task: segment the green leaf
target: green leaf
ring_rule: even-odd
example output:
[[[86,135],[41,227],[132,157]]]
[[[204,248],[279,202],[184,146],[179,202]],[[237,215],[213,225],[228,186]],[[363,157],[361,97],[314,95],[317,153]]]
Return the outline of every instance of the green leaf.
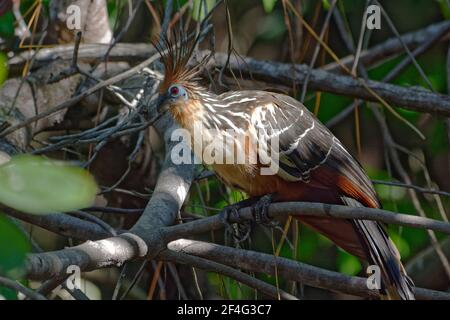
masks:
[[[3,300],[18,300],[17,293],[11,289],[4,287],[0,286],[0,301]]]
[[[286,28],[283,15],[280,12],[276,11],[271,14],[266,16],[265,17],[262,22],[259,26],[257,39],[260,40],[269,42],[272,41],[276,41],[281,38],[285,34]]]
[[[263,6],[266,13],[271,13],[273,10],[277,1],[278,0],[262,0]]]
[[[7,38],[9,38],[14,36],[14,18],[13,13],[10,11],[1,16],[0,19],[0,36]]]
[[[357,258],[342,250],[339,250],[338,257],[337,256],[338,269],[340,272],[349,275],[354,275],[358,274],[361,270],[362,269],[361,264]]]
[[[8,76],[8,61],[7,57],[4,53],[0,52],[0,88],[2,85],[6,80]]]
[[[89,206],[93,203],[98,189],[93,177],[85,170],[61,161],[54,161],[45,159],[42,157],[26,155],[21,155],[12,158],[9,162],[0,167],[0,201],[8,206],[24,212],[35,214],[44,214],[69,211]]]
[[[330,7],[330,4],[328,0],[322,0],[322,5],[324,9],[324,10],[328,11]]]
[[[450,19],[450,9],[447,0],[435,0],[438,2],[440,9],[441,12],[445,19]]]
[[[9,218],[2,214],[0,214],[0,275],[16,279],[21,277],[23,269],[23,265],[26,255],[30,250],[30,245],[28,240],[25,236]],[[6,293],[0,293],[6,297]]]
[[[192,13],[192,18],[196,21],[200,21],[204,19],[208,13],[212,10],[216,2],[216,0],[194,0],[191,15]]]
[[[430,140],[430,148],[431,150],[433,155],[436,156],[445,152],[448,150],[447,143],[446,131],[446,127],[444,121],[438,120],[437,119],[436,123],[432,129],[432,134],[430,134],[431,139]]]
[[[409,256],[410,254],[410,247],[408,243],[405,239],[396,233],[392,232],[390,233],[390,237],[396,246],[399,251],[402,258],[405,258]]]
[[[406,191],[405,188],[380,184],[376,184],[375,187],[377,194],[381,200],[399,200],[403,199],[406,195]]]

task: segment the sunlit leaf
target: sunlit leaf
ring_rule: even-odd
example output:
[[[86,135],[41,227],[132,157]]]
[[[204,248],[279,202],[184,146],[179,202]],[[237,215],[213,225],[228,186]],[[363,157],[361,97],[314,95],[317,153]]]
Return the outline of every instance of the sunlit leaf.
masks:
[[[87,171],[64,162],[47,160],[41,157],[27,155],[15,156],[7,163],[0,167],[0,201],[8,206],[24,212],[35,214],[42,214],[69,211],[89,206],[93,203],[97,190],[97,186],[93,178]]]
[[[0,214],[0,275],[16,279],[22,275],[22,268],[26,255],[30,250],[30,246],[29,242],[25,236],[9,218],[2,214]]]
[[[435,0],[438,2],[440,9],[441,12],[445,19],[450,19],[450,9],[447,0]]]
[[[1,86],[7,78],[8,76],[8,61],[7,57],[4,53],[0,52],[0,88]]]
[[[273,10],[276,4],[277,0],[262,0],[263,6],[266,13],[271,13]]]
[[[406,241],[409,246],[411,253],[414,253],[426,247],[429,243],[429,237],[426,230],[415,229],[411,228],[403,228],[401,234],[402,239]],[[395,233],[394,229],[399,227],[397,226],[390,226],[389,231],[390,229],[390,234]],[[401,257],[405,258],[405,256]]]
[[[318,233],[314,232],[307,228],[301,228],[301,235],[300,233],[301,240],[299,243],[297,255],[299,258],[299,260],[309,263],[311,263],[316,252],[317,254],[318,242]]]
[[[406,189],[401,187],[385,185],[381,184],[376,184],[375,187],[377,193],[379,198],[382,200],[399,200],[405,197],[406,195]]]
[[[407,241],[400,236],[396,233],[393,233],[391,232],[390,236],[392,240],[396,246],[399,251],[402,258],[405,258],[409,256],[410,252],[410,247]]]
[[[338,270],[342,273],[349,275],[354,275],[358,274],[361,270],[362,269],[361,264],[357,258],[342,250],[339,250],[339,253],[337,258]]]

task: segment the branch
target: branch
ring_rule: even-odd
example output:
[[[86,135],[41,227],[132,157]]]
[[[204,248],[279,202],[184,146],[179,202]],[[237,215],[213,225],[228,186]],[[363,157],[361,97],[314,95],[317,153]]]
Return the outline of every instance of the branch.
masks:
[[[3,205],[0,205],[1,211],[10,216],[31,224],[42,228],[60,235],[80,240],[97,240],[107,238],[110,234],[98,224],[87,221],[65,214],[34,215],[24,213],[14,210]]]
[[[430,246],[425,249],[414,256],[405,266],[407,272],[414,280],[417,285],[423,286],[440,290],[447,290],[450,284],[448,277],[440,258],[433,246]],[[439,246],[447,257],[450,257],[450,236],[440,242]],[[431,273],[433,276],[429,277]]]
[[[351,207],[340,205],[332,205],[320,203],[298,202],[285,202],[271,204],[268,211],[268,215],[273,218],[278,217],[295,216],[299,217],[304,216],[329,217],[344,219],[359,219],[374,220],[386,223],[422,229],[428,229],[450,234],[450,223],[444,222],[422,217],[404,214],[396,213],[380,209],[361,207]],[[164,237],[166,242],[196,234],[204,233],[226,227],[229,224],[222,213],[217,215],[174,226],[168,227],[163,230]],[[245,220],[253,220],[252,209],[248,207],[239,210],[239,217],[231,217],[230,222],[241,222]]]
[[[21,293],[25,295],[25,296],[34,300],[47,300],[44,296],[32,290],[13,280],[7,279],[9,278],[0,277],[0,285],[13,290]]]
[[[171,250],[204,258],[252,272],[268,274],[278,276],[314,287],[365,297],[375,298],[379,297],[378,291],[367,289],[366,278],[348,276],[343,274],[308,265],[288,259],[274,256],[274,255],[239,249],[232,248],[199,241],[181,239],[168,244],[169,251]],[[418,299],[435,299],[450,300],[450,293],[441,292],[437,291],[419,288],[415,288],[415,294]]]
[[[54,114],[59,111],[64,110],[74,105],[83,99],[89,96],[99,90],[126,79],[139,72],[150,64],[155,61],[159,58],[159,54],[154,54],[149,58],[136,66],[124,72],[102,81],[101,81],[88,89],[77,95],[54,106],[50,107],[43,112],[40,113],[12,126],[1,132],[0,133],[0,138],[8,135],[19,129],[23,128],[39,120],[47,117]]]
[[[95,241],[88,241],[80,245],[58,251],[34,254],[27,255],[25,267],[27,278],[39,280],[44,279],[48,279],[66,274],[68,267],[74,265],[79,266],[81,271],[89,271],[101,268],[116,266],[120,266],[127,261],[135,259],[138,257],[144,257],[147,252],[147,247],[143,241],[136,235],[126,233],[116,237]]]
[[[206,259],[182,253],[183,252],[177,252],[166,250],[160,253],[158,258],[163,260],[181,264],[185,264],[207,271],[219,273],[229,277],[260,291],[260,292],[276,299],[279,298],[287,300],[298,300],[297,298],[286,292],[258,279],[237,270],[231,267]]]
[[[284,85],[290,87],[294,83],[298,85],[303,83],[310,72],[309,85],[309,89],[357,98],[369,101],[378,102],[377,98],[373,95],[363,86],[362,81],[366,83],[369,88],[376,92],[379,96],[392,105],[403,107],[411,110],[428,113],[433,113],[445,116],[450,116],[450,96],[431,92],[419,87],[410,87],[408,88],[396,85],[383,83],[378,81],[357,79],[350,76],[340,75],[318,69],[310,69],[305,65],[293,65],[289,63],[281,63],[269,61],[262,61],[247,57],[240,56],[239,58],[231,57],[229,63],[229,68],[236,74],[241,74],[245,77],[266,82]],[[219,68],[225,64],[227,60],[227,54],[220,53],[216,53],[215,58],[212,62],[214,67]]]
[[[60,45],[50,48],[42,48],[37,52],[34,50],[27,50],[11,58],[8,63],[11,74],[20,74],[27,62],[34,56],[34,67],[40,67],[56,60],[64,60],[71,61],[73,54],[73,45]],[[146,59],[157,52],[146,43],[137,44],[127,43],[118,43],[113,47],[108,56],[108,61],[126,61],[135,63]],[[400,54],[404,49],[401,43],[397,37],[394,37],[361,52],[360,58],[360,62],[367,66],[380,61]],[[450,28],[450,21],[443,21],[403,35],[401,37],[404,43],[411,49],[417,48],[429,39],[446,35]],[[80,60],[84,60],[88,62],[98,61],[104,57],[109,47],[107,44],[85,44],[80,46],[79,55]],[[340,70],[340,66],[334,62],[322,67],[323,70],[332,72]],[[351,55],[341,59],[342,64],[352,67],[354,57]]]
[[[35,50],[27,50],[11,58],[8,62],[11,74],[20,74],[28,60],[34,57],[34,68],[38,68],[48,64],[57,60],[71,61],[73,57],[74,47],[73,43],[68,45],[60,45],[50,48],[43,48],[36,52]],[[108,61],[126,61],[133,63],[147,59],[156,53],[156,50],[146,43],[135,44],[123,43],[118,43],[110,50],[108,57]],[[105,58],[104,57],[110,47],[109,44],[81,44],[78,53],[78,57],[79,61],[92,62]]]
[[[232,70],[247,77],[272,83],[281,84],[291,88],[293,82],[300,86],[311,71],[310,89],[342,95],[370,101],[378,101],[359,81],[349,76],[337,75],[333,73],[318,69],[310,70],[306,65],[295,65],[294,73],[292,64],[262,61],[257,60],[244,56],[242,60],[233,58],[229,63]],[[446,95],[433,93],[421,88],[405,87],[374,81],[367,81],[368,86],[390,104],[399,106],[416,111],[450,116],[450,98]],[[112,61],[123,60],[135,61],[144,59],[155,54],[155,50],[146,44],[123,44],[118,44],[111,50],[109,57]],[[445,21],[406,35],[402,36],[403,42],[412,48],[424,43],[428,39],[440,34],[445,35],[450,28],[450,22]],[[58,59],[71,60],[73,55],[73,45],[69,46],[58,46],[54,48],[40,50],[34,57],[34,65],[38,66]],[[371,59],[388,56],[392,54],[401,52],[403,48],[398,38],[393,38],[362,53],[360,59],[362,63],[366,63],[366,59]],[[79,46],[79,59],[94,60],[102,59],[109,46],[88,44]],[[30,59],[30,53],[26,52],[9,60],[11,70],[21,70],[25,62]],[[215,67],[221,68],[226,64],[227,54],[217,53],[215,57]],[[344,63],[351,64],[354,57],[341,59]],[[71,105],[79,100],[71,101]],[[207,55],[206,51],[202,55]]]
[[[72,264],[79,265],[82,270],[88,270],[122,264],[127,261],[148,256],[159,259],[189,263],[194,263],[197,267],[209,270],[213,269],[250,285],[249,279],[220,266],[202,261],[195,261],[183,256],[176,257],[163,251],[165,243],[178,238],[221,228],[227,225],[222,214],[179,225],[168,227],[161,227],[173,223],[174,213],[180,208],[172,205],[182,202],[169,195],[174,191],[185,195],[183,189],[170,187],[164,191],[171,183],[165,184],[166,178],[173,179],[169,175],[161,181],[143,215],[134,228],[135,235],[128,233],[115,237],[95,242],[88,242],[76,247],[46,254],[30,255],[28,262],[28,277],[33,278],[47,278],[64,273],[67,267]],[[326,216],[346,219],[351,218],[370,219],[412,227],[429,228],[439,231],[450,233],[450,224],[425,218],[395,213],[379,209],[361,208],[353,208],[344,206],[315,203],[287,203],[272,204],[269,209],[269,216],[293,215]],[[367,289],[364,278],[354,278],[311,266],[300,264],[292,260],[277,258],[276,263],[282,276],[313,286],[371,298],[378,294]],[[258,264],[249,269],[244,265],[262,260],[267,264],[267,260],[276,258],[272,255],[265,255],[251,251],[238,253],[241,260],[235,260],[236,249],[202,243],[203,254],[189,251],[196,242],[186,242],[187,240],[169,242],[168,249],[196,255],[231,266],[257,272],[267,272]],[[449,299],[450,295],[443,293],[417,288],[417,298]],[[251,208],[240,209],[240,219],[252,219]],[[252,286],[264,290],[259,283],[252,283]],[[220,248],[220,253],[215,254],[214,248]],[[288,275],[296,274],[294,278]],[[279,260],[284,269],[280,267]],[[232,222],[238,222],[235,218]]]
[[[367,67],[376,63],[380,63],[385,60],[395,57],[404,51],[403,45],[398,37],[393,37],[385,41],[368,49],[362,51],[359,57],[359,63]],[[428,39],[437,37],[442,39],[447,35],[450,30],[450,21],[444,21],[438,23],[432,24],[423,29],[408,33],[405,34],[400,37],[410,50],[414,49],[426,42]],[[337,63],[333,62],[324,66],[322,69],[331,72],[339,71],[341,68]],[[339,60],[348,67],[352,66],[354,62],[354,55],[350,55]]]
[[[78,265],[84,271],[113,266],[119,266],[128,261],[145,257],[152,258],[165,248],[160,231],[165,226],[172,225],[188,192],[190,184],[194,177],[194,165],[174,165],[170,159],[171,149],[176,143],[170,141],[171,132],[177,128],[167,117],[155,124],[159,132],[165,132],[165,136],[167,155],[152,197],[139,220],[131,230],[132,233],[125,233],[118,236],[96,241],[89,241],[74,247],[57,251],[39,254],[32,254],[28,256],[26,266],[27,277],[31,279],[46,279],[64,274],[70,265]]]

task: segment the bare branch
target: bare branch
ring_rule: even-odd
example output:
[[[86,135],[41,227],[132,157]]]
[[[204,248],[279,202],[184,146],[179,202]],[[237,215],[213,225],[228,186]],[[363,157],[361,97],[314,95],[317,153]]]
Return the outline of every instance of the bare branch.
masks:
[[[52,232],[65,236],[81,240],[96,240],[105,238],[110,235],[106,230],[99,225],[94,223],[76,218],[69,215],[63,214],[36,215],[26,214],[1,205],[1,211],[10,216],[31,224],[35,225]]]
[[[8,63],[11,73],[16,74],[20,72],[26,63],[35,53],[34,62],[34,67],[40,67],[58,59],[71,61],[73,54],[73,45],[62,45],[51,48],[45,48],[41,49],[36,53],[32,50],[25,51],[11,58]],[[395,56],[402,53],[404,49],[401,43],[397,37],[393,37],[373,47],[361,52],[360,63],[367,66]],[[145,43],[139,44],[119,43],[113,47],[108,56],[109,61],[124,61],[135,62],[145,60],[156,52],[152,47]],[[450,29],[450,21],[443,21],[419,30],[402,35],[403,42],[411,49],[417,48],[431,38],[439,38],[444,39]],[[109,48],[109,45],[95,44],[85,44],[80,46],[79,54],[79,58],[87,62],[102,59]],[[321,69],[332,72],[340,70],[340,66],[336,63],[330,63]],[[341,62],[348,67],[352,66],[354,57],[351,55],[341,59]]]
[[[69,265],[77,265],[83,270],[92,270],[106,267],[122,265],[124,262],[147,256],[149,258],[155,257],[159,252],[165,248],[160,231],[162,227],[173,224],[176,216],[187,195],[191,182],[194,178],[194,165],[173,165],[170,156],[170,150],[177,143],[170,140],[171,133],[177,126],[166,116],[156,123],[156,128],[161,132],[165,132],[167,156],[152,197],[142,215],[131,231],[133,233],[125,233],[118,236],[96,241],[89,241],[74,247],[53,252],[29,255],[26,268],[28,277],[32,279],[46,279],[63,274]],[[104,231],[101,227],[96,225]]]
[[[449,280],[443,265],[439,256],[436,252],[433,246],[429,246],[429,247],[415,255],[405,266],[407,273],[413,278],[416,285],[423,286],[440,290],[447,290],[449,286]],[[450,258],[450,237],[445,238],[439,244],[446,256]],[[429,277],[432,273],[433,277]]]
[[[33,50],[25,51],[13,57],[8,61],[8,65],[12,74],[15,75],[20,73],[26,63],[34,56],[34,67],[38,68],[57,60],[71,61],[73,58],[74,47],[73,43],[68,45],[60,45],[50,48],[43,48],[36,52]],[[155,49],[145,43],[138,44],[118,43],[111,50],[108,57],[108,61],[122,61],[135,62],[142,61],[150,57],[156,53]],[[107,44],[81,44],[78,53],[78,59],[82,61],[89,62],[97,61],[103,58],[111,46]]]
[[[32,290],[13,280],[7,279],[9,278],[0,277],[0,285],[13,290],[19,292],[23,294],[27,297],[34,300],[47,300],[44,296]]]
[[[210,260],[182,253],[183,252],[177,252],[166,250],[160,254],[159,258],[165,260],[181,264],[185,264],[208,271],[219,273],[234,279],[271,297],[276,299],[279,297],[286,300],[297,300],[297,298],[288,293],[249,275],[248,275],[230,267]]]
[[[246,250],[232,248],[205,242],[183,239],[169,243],[168,248],[171,250],[201,257],[245,270],[255,272],[275,275],[277,270],[278,275],[286,279],[293,280],[311,286],[325,289],[333,291],[346,293],[358,296],[375,298],[379,297],[378,291],[368,289],[365,278],[347,276],[343,274],[311,266],[285,258],[277,257],[273,255]],[[425,289],[415,288],[415,294],[418,299],[442,299],[446,300],[450,299],[450,294],[448,293]]]
[[[398,37],[393,37],[371,48],[362,51],[360,56],[359,63],[366,66],[370,66],[401,54],[404,50],[402,43]],[[411,51],[424,43],[431,38],[440,37],[441,39],[446,38],[450,29],[450,21],[443,21],[429,26],[423,29],[408,33],[401,36],[402,40]],[[334,62],[323,67],[323,70],[332,72],[339,71],[341,66]],[[341,59],[341,62],[348,67],[351,67],[354,61],[354,56],[350,55]]]
[[[247,57],[240,57],[241,59],[234,58],[230,59],[229,66],[234,73],[241,74],[252,79],[289,86],[294,82],[301,85],[310,72],[309,86],[311,89],[365,100],[378,102],[375,96],[370,93],[362,84],[359,80],[349,76],[339,75],[329,72],[317,69],[310,70],[306,65],[296,65],[293,68],[292,64],[262,61]],[[431,92],[419,87],[405,87],[369,80],[365,81],[369,88],[390,104],[421,112],[450,116],[450,97],[446,95]],[[227,54],[217,53],[213,62],[217,68],[225,64],[227,58]]]
[[[108,86],[116,83],[128,78],[142,70],[145,67],[160,57],[157,53],[149,58],[138,65],[122,73],[103,81],[101,81],[87,90],[57,105],[48,109],[47,110],[29,118],[24,121],[10,127],[4,131],[0,133],[0,137],[3,137],[19,129],[27,126],[37,121],[55,113],[59,111],[64,110],[70,107],[97,91]]]
[[[304,216],[331,217],[345,219],[363,219],[380,221],[385,223],[438,231],[450,234],[450,223],[435,220],[427,218],[404,214],[395,213],[380,209],[361,207],[351,207],[339,205],[332,205],[320,203],[298,202],[284,202],[271,204],[268,211],[269,217],[279,217],[291,215],[300,217]],[[229,222],[227,222],[222,214],[213,216],[174,226],[165,228],[163,232],[166,242],[195,234],[205,233],[212,230],[216,230],[227,226]],[[236,222],[253,219],[251,208],[244,208],[239,211],[239,217],[233,217],[230,222]]]

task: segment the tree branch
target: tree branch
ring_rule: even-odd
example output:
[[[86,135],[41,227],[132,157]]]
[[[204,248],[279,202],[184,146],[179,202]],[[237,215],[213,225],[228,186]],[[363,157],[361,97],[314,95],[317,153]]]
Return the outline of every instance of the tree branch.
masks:
[[[69,237],[80,240],[97,240],[107,238],[110,234],[103,228],[97,224],[64,214],[33,215],[20,212],[12,209],[3,205],[0,205],[1,211],[10,216],[20,220],[42,228],[60,235]]]
[[[174,251],[201,257],[248,271],[280,276],[284,278],[302,283],[310,286],[364,297],[377,298],[379,297],[378,291],[368,289],[365,278],[348,276],[343,274],[319,268],[288,259],[274,256],[274,255],[239,249],[222,246],[215,244],[191,240],[181,239],[168,243],[168,249]],[[450,293],[441,292],[437,291],[419,288],[415,288],[415,294],[418,299],[441,299],[446,300],[450,299]]]
[[[401,42],[405,43],[410,50],[414,49],[426,42],[431,38],[439,37],[442,39],[448,39],[448,33],[450,30],[450,21],[444,21],[438,23],[432,24],[422,29],[402,35],[401,40],[397,37],[393,37],[375,46],[361,52],[359,59],[359,63],[367,67],[371,65],[375,64],[396,56],[403,52],[404,48]],[[327,71],[334,72],[338,71],[342,68],[335,62],[333,62],[324,66],[322,69]],[[341,63],[350,68],[354,62],[354,57],[352,54],[341,59]]]
[[[269,284],[226,265],[195,256],[189,255],[181,252],[177,252],[166,250],[160,253],[158,258],[167,261],[169,261],[180,264],[185,264],[207,271],[219,273],[234,279],[271,297],[276,299],[278,298],[288,300],[297,300],[297,298],[288,293]]]
[[[26,264],[27,277],[31,279],[46,279],[64,274],[70,265],[78,265],[82,271],[87,271],[105,267],[118,266],[127,261],[145,257],[152,258],[166,247],[159,232],[161,228],[172,224],[187,194],[190,184],[194,177],[194,165],[173,165],[170,156],[170,150],[177,143],[170,141],[171,132],[178,127],[166,116],[155,124],[158,130],[165,133],[167,155],[152,197],[142,215],[131,231],[133,233],[125,233],[118,236],[96,241],[89,241],[75,247],[47,253],[29,255]]]
[[[33,50],[27,50],[13,57],[8,61],[9,69],[12,74],[20,74],[26,62],[30,60],[34,54],[34,67],[40,67],[56,60],[71,60],[73,55],[73,45],[60,45],[50,48],[41,48],[37,53]],[[117,43],[111,50],[108,56],[109,61],[121,61],[136,62],[144,60],[153,55],[156,51],[146,43],[137,44],[127,43]],[[404,49],[401,43],[397,37],[392,37],[381,43],[361,52],[360,59],[360,63],[367,66],[395,56],[401,53]],[[429,39],[441,35],[442,39],[450,30],[450,21],[443,21],[403,35],[401,37],[404,43],[411,49],[417,48]],[[85,44],[80,46],[79,55],[80,60],[93,61],[103,58],[109,47],[107,44]],[[332,72],[339,71],[341,66],[334,62],[322,67],[323,70]],[[354,56],[350,55],[341,59],[341,62],[348,67],[352,67]]]
[[[174,261],[192,261],[185,257],[176,257],[163,251],[165,243],[178,238],[221,228],[227,225],[222,215],[218,215],[179,225],[168,227],[162,227],[172,222],[178,207],[173,204],[179,203],[183,197],[177,199],[170,193],[184,194],[186,190],[175,188],[164,189],[172,184],[164,185],[167,176],[163,175],[162,183],[157,189],[143,215],[134,228],[136,234],[126,233],[120,236],[94,242],[89,241],[79,246],[55,252],[34,255],[30,255],[28,261],[28,277],[41,279],[61,275],[69,265],[78,265],[84,271],[121,264],[127,261],[147,256],[153,258]],[[379,209],[361,208],[353,208],[342,206],[317,203],[278,203],[270,205],[269,216],[293,215],[328,216],[346,219],[350,218],[371,219],[413,227],[428,228],[444,232],[450,233],[450,224],[425,218],[394,213]],[[373,297],[377,294],[367,288],[364,279],[347,277],[343,275],[311,266],[304,265],[287,259],[281,260],[283,266],[281,270],[277,259],[277,265],[282,276],[298,274],[295,278],[287,277],[292,280],[301,281],[308,285],[352,294],[367,297]],[[201,243],[200,252],[189,251],[196,242],[185,242],[189,240],[176,240],[168,245],[168,249],[196,255],[224,264],[245,269],[249,271],[264,272],[269,271],[256,264],[250,269],[246,269],[243,265],[252,261],[275,259],[273,255],[260,256],[261,254],[249,251],[239,253],[240,260],[230,259],[236,255],[235,249],[219,246],[212,244]],[[208,270],[213,268],[217,271],[248,283],[249,279],[216,265],[209,264],[204,261],[196,261],[195,266]],[[418,298],[449,299],[450,295],[443,293],[422,289],[417,289]],[[240,209],[240,219],[252,219],[251,208]],[[261,290],[266,290],[257,283],[251,283]],[[220,254],[214,252],[215,248],[220,248]],[[180,175],[175,175],[175,180],[179,179]],[[183,178],[184,184],[188,181]]]
[[[21,293],[25,295],[25,296],[34,300],[48,300],[42,295],[32,290],[13,280],[7,279],[9,278],[0,277],[0,285],[13,290]]]
[[[434,230],[450,234],[450,223],[444,222],[422,217],[404,214],[396,213],[380,209],[361,207],[351,207],[339,205],[332,205],[320,203],[300,202],[284,202],[271,204],[268,211],[269,217],[285,217],[290,215],[299,217],[304,216],[329,217],[344,219],[361,219],[374,220],[386,223],[399,225],[416,228]],[[230,223],[225,220],[224,214],[218,214],[213,216],[178,225],[164,228],[163,233],[166,242],[196,234],[204,233],[226,227]],[[239,217],[231,217],[229,222],[241,222],[245,220],[253,220],[252,211],[250,207],[239,210]]]
[[[241,56],[239,58],[231,57],[229,63],[229,68],[236,74],[241,74],[245,77],[266,82],[280,84],[290,87],[294,82],[298,85],[303,83],[310,72],[309,85],[309,89],[357,98],[369,101],[378,102],[377,98],[373,95],[362,85],[363,80],[369,88],[390,104],[419,112],[432,113],[446,116],[450,116],[450,96],[431,92],[419,87],[410,87],[408,88],[396,85],[383,83],[378,81],[357,79],[350,76],[344,76],[318,69],[314,69],[310,70],[308,66],[304,65],[294,65],[287,63],[282,63],[263,61]],[[212,62],[214,67],[219,68],[225,64],[227,60],[227,55],[222,53],[216,53],[215,58]]]
[[[433,93],[421,88],[405,87],[374,81],[367,81],[368,86],[390,104],[399,106],[416,111],[450,116],[450,98],[445,95]],[[230,62],[231,69],[236,72],[240,72],[245,76],[272,83],[282,84],[290,88],[293,82],[300,86],[307,76],[309,68],[305,65],[296,65],[294,72],[290,63],[281,63],[260,61],[244,56],[242,60],[233,58]],[[377,101],[359,81],[349,76],[337,75],[326,71],[335,70],[337,66],[329,65],[324,69],[311,69],[310,89],[353,97],[371,101]],[[146,44],[129,44],[119,43],[111,51],[109,55],[110,60],[115,61],[121,60],[138,61],[145,59],[155,54],[155,50]],[[406,34],[401,37],[403,42],[412,49],[424,43],[429,39],[438,35],[444,36],[450,31],[450,22],[445,21],[414,32]],[[360,62],[367,65],[369,62],[400,53],[404,49],[398,38],[394,37],[380,44],[361,53]],[[53,48],[40,50],[34,57],[34,65],[39,66],[58,59],[67,60],[73,59],[73,45],[68,46],[58,46]],[[79,59],[88,61],[102,59],[109,46],[88,44],[79,46]],[[9,63],[11,70],[22,70],[24,63],[30,59],[29,52],[25,52],[20,55],[10,59]],[[226,62],[227,58],[226,54],[217,53],[214,62],[216,67],[221,68]],[[345,64],[350,66],[353,62],[353,56],[340,59]]]

